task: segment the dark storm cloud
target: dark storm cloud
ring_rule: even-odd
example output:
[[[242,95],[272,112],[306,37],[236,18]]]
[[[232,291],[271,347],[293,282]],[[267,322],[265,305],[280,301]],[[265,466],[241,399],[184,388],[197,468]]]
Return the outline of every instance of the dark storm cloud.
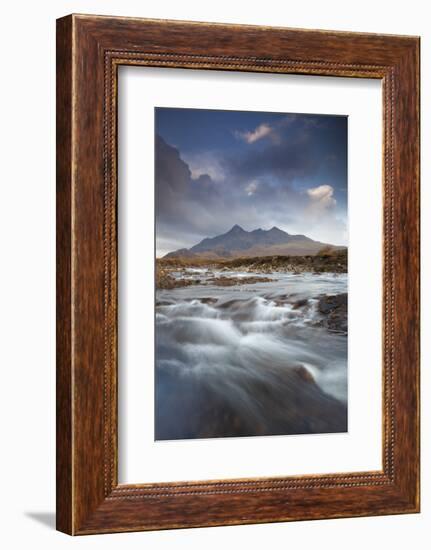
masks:
[[[226,165],[227,169],[241,179],[246,179],[252,177],[257,177],[270,174],[274,176],[286,178],[290,180],[295,177],[304,177],[312,173],[316,166],[317,162],[316,158],[309,155],[307,149],[302,142],[292,143],[282,141],[281,143],[266,147],[258,151],[249,151],[245,154],[227,160]]]
[[[337,157],[334,153],[333,140],[337,141],[336,151],[338,156],[345,159],[347,152],[347,145],[344,125],[342,117],[335,117],[330,121],[320,121],[315,117],[297,116],[287,124],[282,122],[275,126],[261,125],[268,129],[259,140],[255,139],[252,143],[259,141],[263,142],[260,148],[250,147],[241,154],[234,157],[227,157],[225,161],[226,170],[240,179],[244,179],[269,175],[290,183],[294,179],[313,178],[332,163],[331,172],[328,176],[339,177],[345,187],[347,175],[347,165],[343,163],[337,163]],[[249,135],[255,136],[258,132],[259,128],[255,132]],[[328,133],[332,139],[328,141]]]
[[[219,208],[223,199],[215,183],[210,176],[205,174],[193,179],[189,166],[182,160],[178,150],[165,142],[161,137],[157,135],[156,140],[155,168],[156,178],[156,222],[158,234],[166,238],[170,232],[176,233],[181,232],[185,238],[196,238],[206,226],[210,231],[215,229],[212,213],[215,209]]]

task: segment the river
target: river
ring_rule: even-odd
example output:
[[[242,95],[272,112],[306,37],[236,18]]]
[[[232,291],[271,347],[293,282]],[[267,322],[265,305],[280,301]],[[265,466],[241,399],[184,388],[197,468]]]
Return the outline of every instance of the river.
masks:
[[[275,273],[266,274],[232,271],[217,272],[202,268],[173,273],[175,277],[199,280],[200,284],[167,290],[156,290],[156,410],[155,427],[157,440],[221,437],[279,435],[343,432],[347,431],[347,332],[330,330],[322,321],[324,316],[319,308],[319,298],[347,293],[347,274]],[[221,275],[225,277],[271,277],[274,281],[223,287],[212,284],[208,280]]]

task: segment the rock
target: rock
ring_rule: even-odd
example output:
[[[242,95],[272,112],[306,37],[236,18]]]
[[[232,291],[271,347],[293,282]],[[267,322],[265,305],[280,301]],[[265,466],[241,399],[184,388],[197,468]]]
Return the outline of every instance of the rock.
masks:
[[[195,284],[199,284],[199,281],[191,279],[175,279],[167,270],[157,266],[156,269],[156,275],[155,280],[157,289],[169,290],[180,287],[189,286]]]
[[[201,303],[205,304],[209,304],[210,305],[215,304],[218,300],[217,298],[209,297],[203,297],[205,298],[200,298]]]
[[[167,300],[158,300],[155,305],[157,306],[155,307],[168,306],[173,305],[174,303],[174,302]]]
[[[229,277],[221,276],[208,279],[206,283],[218,286],[223,286],[223,287],[240,285],[249,284],[253,284],[265,282],[271,282],[277,280],[272,278],[264,277]]]
[[[347,293],[343,293],[336,295],[326,295],[320,298],[318,304],[318,308],[321,313],[325,314],[341,308],[345,308],[347,312]]]
[[[310,371],[303,366],[302,365],[295,368],[295,371],[299,378],[304,381],[310,383],[315,383],[314,377],[313,376]]]
[[[308,305],[308,299],[301,299],[297,301],[292,305],[293,309],[298,309],[303,307],[307,305]]]
[[[347,309],[348,311],[347,293],[344,293],[336,295],[319,297],[318,307],[318,311],[324,316],[321,324],[330,330],[347,334],[348,326]]]

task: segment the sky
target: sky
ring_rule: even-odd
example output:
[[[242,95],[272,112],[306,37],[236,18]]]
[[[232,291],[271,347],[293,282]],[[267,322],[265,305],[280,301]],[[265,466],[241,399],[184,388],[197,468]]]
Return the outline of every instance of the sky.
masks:
[[[269,229],[275,226],[291,234],[304,234],[309,237],[330,244],[347,245],[347,117],[342,116],[236,111],[165,108],[155,108],[155,125],[156,256],[160,257],[169,252],[181,248],[190,248],[204,238],[226,233],[235,223],[248,231],[260,228]]]

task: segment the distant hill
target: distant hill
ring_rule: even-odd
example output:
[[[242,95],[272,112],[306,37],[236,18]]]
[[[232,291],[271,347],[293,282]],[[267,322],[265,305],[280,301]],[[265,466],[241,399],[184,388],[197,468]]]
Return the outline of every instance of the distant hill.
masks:
[[[312,240],[304,235],[292,235],[275,227],[269,230],[257,229],[249,232],[235,224],[227,233],[210,238],[206,238],[189,249],[180,249],[169,253],[163,258],[188,258],[193,259],[204,258],[213,259],[268,256],[283,255],[297,256],[314,255],[326,246],[334,250],[346,248]]]

